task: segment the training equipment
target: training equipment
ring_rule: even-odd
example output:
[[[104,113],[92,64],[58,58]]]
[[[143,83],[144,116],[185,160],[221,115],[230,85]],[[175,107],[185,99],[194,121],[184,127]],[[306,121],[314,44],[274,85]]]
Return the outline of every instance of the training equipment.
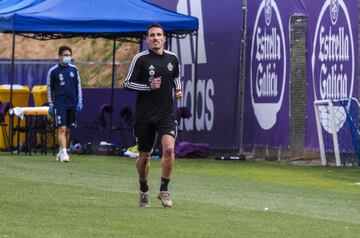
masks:
[[[245,155],[241,154],[239,155],[235,154],[235,155],[224,154],[220,156],[215,158],[215,160],[231,160],[242,161],[246,160],[246,159]]]
[[[314,101],[314,105],[315,113],[321,160],[321,164],[324,166],[330,164],[330,159],[335,159],[336,166],[339,166],[349,164],[353,164],[357,160],[357,164],[360,165],[360,104],[356,98],[350,98],[352,99],[332,100],[320,100]]]

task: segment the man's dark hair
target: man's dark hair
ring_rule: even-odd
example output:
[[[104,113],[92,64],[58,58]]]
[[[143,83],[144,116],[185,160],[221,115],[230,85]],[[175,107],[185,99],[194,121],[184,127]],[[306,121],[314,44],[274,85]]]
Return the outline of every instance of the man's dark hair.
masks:
[[[148,36],[149,32],[150,29],[153,28],[158,28],[162,29],[162,30],[165,36],[165,32],[163,27],[161,27],[163,26],[157,23],[154,23],[148,26],[146,36]]]
[[[72,50],[69,46],[65,45],[61,45],[63,46],[60,46],[58,51],[58,55],[62,55],[64,51],[69,50],[72,55]]]

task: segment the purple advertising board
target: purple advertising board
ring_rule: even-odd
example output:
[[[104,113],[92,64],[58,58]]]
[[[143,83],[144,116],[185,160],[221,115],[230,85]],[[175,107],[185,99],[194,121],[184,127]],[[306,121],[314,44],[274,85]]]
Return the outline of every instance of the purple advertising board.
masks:
[[[248,2],[247,26],[246,69],[244,108],[244,129],[243,146],[250,146],[289,147],[290,124],[289,119],[289,104],[290,98],[289,94],[290,70],[290,44],[289,23],[292,15],[303,15],[308,17],[306,43],[307,56],[306,68],[307,73],[306,122],[306,149],[318,149],[318,144],[314,106],[314,100],[333,99],[339,99],[357,97],[358,93],[357,71],[358,59],[358,10],[357,1],[345,0],[323,0],[319,1],[305,0],[292,1],[282,0],[254,0]]]
[[[199,0],[195,1],[181,0],[176,1],[154,0],[152,2],[163,7],[188,15],[196,16],[199,20],[198,57],[198,76],[195,80],[195,36],[188,36],[184,39],[172,39],[171,44],[171,50],[179,56],[181,67],[184,97],[178,103],[178,107],[186,106],[190,111],[194,112],[194,104],[196,101],[196,113],[190,118],[183,120],[180,125],[182,129],[182,139],[192,142],[197,142],[208,143],[213,150],[238,149],[239,143],[239,66],[242,31],[242,1],[233,1],[229,0],[217,1],[204,1]],[[196,87],[196,93],[193,92]]]
[[[307,59],[307,77],[308,81],[307,102],[306,139],[306,147],[310,150],[317,150],[319,147],[317,139],[314,106],[314,100],[337,99],[342,99],[356,97],[358,96],[358,8],[358,2],[353,0],[332,0],[312,1],[308,0],[308,29],[307,48],[308,52]],[[340,134],[343,129],[344,131],[345,117],[336,117],[336,124],[341,125],[337,129]],[[329,134],[330,130],[326,125],[326,121],[321,121],[323,133]],[[337,106],[336,111],[344,115],[343,108]]]
[[[289,121],[289,93],[290,71],[290,49],[289,24],[291,15],[305,11],[300,1],[276,0],[253,0],[248,2],[246,46],[246,75],[244,93],[244,123],[243,146],[252,146],[289,147],[290,124]]]

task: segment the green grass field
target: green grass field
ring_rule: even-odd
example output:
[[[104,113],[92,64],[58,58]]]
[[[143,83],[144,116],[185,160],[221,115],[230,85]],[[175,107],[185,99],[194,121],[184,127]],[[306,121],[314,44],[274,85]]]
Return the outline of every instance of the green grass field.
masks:
[[[127,237],[222,237],[300,237],[360,237],[360,168],[307,167],[293,166],[277,162],[255,161],[226,161],[182,159],[176,161],[175,173],[170,185],[174,204],[173,208],[162,208],[155,196],[160,184],[160,160],[152,160],[150,175],[151,208],[145,209],[138,207],[137,202],[138,183],[133,159],[120,157],[84,156],[72,156],[69,164],[57,163],[52,156],[24,156],[0,154],[0,238],[38,238]]]

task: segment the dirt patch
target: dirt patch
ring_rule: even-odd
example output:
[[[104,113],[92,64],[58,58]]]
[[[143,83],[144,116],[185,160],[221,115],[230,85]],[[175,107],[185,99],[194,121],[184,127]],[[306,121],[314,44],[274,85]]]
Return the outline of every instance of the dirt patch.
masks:
[[[320,160],[312,159],[311,160],[307,159],[302,159],[297,160],[289,160],[289,162],[288,163],[292,165],[303,166],[321,166],[321,162]]]

